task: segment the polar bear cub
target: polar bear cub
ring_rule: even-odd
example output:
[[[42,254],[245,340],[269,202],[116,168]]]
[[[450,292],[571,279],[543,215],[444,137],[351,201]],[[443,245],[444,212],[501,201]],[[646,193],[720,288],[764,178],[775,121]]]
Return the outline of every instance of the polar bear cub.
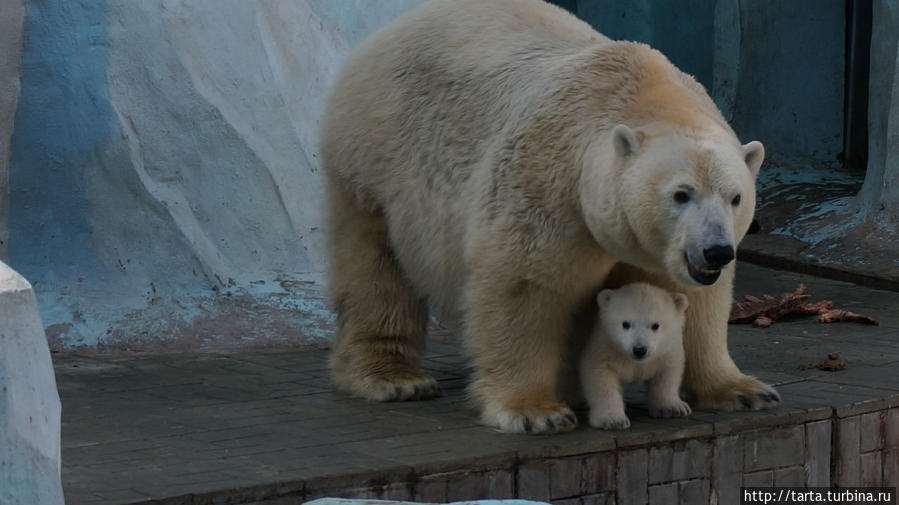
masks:
[[[616,289],[605,289],[598,293],[599,318],[586,346],[579,366],[582,391],[589,406],[589,425],[602,429],[622,429],[630,427],[630,421],[626,415],[621,383],[646,382],[649,411],[653,417],[674,417],[690,415],[691,407],[679,397],[685,361],[682,337],[688,300],[684,294],[669,292],[646,283],[635,282]]]

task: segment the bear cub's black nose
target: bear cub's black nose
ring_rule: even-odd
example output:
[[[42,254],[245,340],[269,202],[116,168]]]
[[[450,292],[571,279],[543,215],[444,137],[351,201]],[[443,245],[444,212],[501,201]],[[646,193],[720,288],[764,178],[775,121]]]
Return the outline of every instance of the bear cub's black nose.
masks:
[[[720,268],[729,263],[734,259],[735,255],[734,248],[730,245],[717,245],[703,250],[703,255],[710,268]]]
[[[632,348],[633,356],[638,359],[641,359],[645,357],[647,353],[647,348],[644,346],[635,346]]]

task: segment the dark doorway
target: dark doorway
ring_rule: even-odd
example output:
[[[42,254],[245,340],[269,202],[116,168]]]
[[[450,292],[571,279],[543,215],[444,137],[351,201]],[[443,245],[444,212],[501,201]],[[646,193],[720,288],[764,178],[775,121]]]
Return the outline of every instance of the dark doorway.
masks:
[[[868,0],[847,0],[846,71],[846,92],[844,114],[844,163],[849,169],[863,171],[867,167],[868,144],[868,98],[870,63],[870,49],[872,30],[872,2]]]

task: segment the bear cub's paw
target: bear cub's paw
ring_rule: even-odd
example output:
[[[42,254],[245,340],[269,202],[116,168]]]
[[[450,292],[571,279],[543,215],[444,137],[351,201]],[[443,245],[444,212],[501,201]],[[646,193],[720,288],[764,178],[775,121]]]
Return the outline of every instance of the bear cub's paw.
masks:
[[[698,408],[730,411],[741,410],[758,410],[774,408],[780,405],[781,398],[778,392],[772,387],[752,377],[743,375],[737,379],[723,384],[712,390],[696,394],[695,404]]]
[[[502,432],[511,433],[547,434],[571,431],[577,426],[577,419],[575,415],[566,405],[556,402],[550,402],[543,405],[518,409],[500,409],[492,413],[484,412],[483,423],[499,428]]]
[[[611,413],[607,412],[603,413],[595,412],[591,409],[589,420],[589,423],[592,427],[605,430],[618,430],[630,428],[631,423],[628,417],[623,413]]]
[[[656,405],[650,405],[649,410],[650,417],[668,418],[689,416],[692,412],[691,408],[688,403],[678,398]]]

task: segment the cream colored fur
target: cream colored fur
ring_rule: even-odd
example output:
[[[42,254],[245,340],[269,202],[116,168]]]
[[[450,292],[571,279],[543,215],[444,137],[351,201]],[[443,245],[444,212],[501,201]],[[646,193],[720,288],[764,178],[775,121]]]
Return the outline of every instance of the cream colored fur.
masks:
[[[337,78],[324,121],[321,152],[329,194],[329,233],[334,253],[329,289],[339,319],[331,365],[338,388],[374,401],[426,398],[440,393],[435,381],[419,369],[428,310],[461,326],[476,372],[470,389],[486,423],[511,432],[551,432],[574,428],[574,416],[556,395],[562,353],[568,347],[576,316],[589,305],[613,269],[617,282],[652,275],[659,284],[689,284],[690,310],[686,327],[687,385],[701,405],[728,408],[763,405],[761,394],[774,394],[766,385],[741,375],[726,351],[726,323],[733,267],[725,269],[715,285],[700,288],[686,275],[684,253],[695,255],[708,235],[737,243],[750,224],[755,199],[754,180],[764,153],[759,142],[741,146],[700,85],[646,45],[609,40],[564,11],[538,0],[435,0],[410,11],[366,41],[354,52]],[[686,213],[672,203],[672,183],[694,186],[697,208]],[[741,206],[729,205],[734,191],[742,193]],[[638,267],[625,270],[622,260]]]
[[[622,429],[630,427],[630,421],[626,415],[621,385],[646,382],[649,411],[653,417],[676,417],[688,415],[691,411],[689,405],[680,398],[679,393],[685,364],[682,338],[682,334],[688,300],[684,294],[670,293],[646,283],[632,283],[615,290],[602,290],[598,295],[599,318],[581,357],[579,367],[582,390],[589,407],[589,425],[603,429]],[[641,348],[646,354],[635,355],[635,348]]]

